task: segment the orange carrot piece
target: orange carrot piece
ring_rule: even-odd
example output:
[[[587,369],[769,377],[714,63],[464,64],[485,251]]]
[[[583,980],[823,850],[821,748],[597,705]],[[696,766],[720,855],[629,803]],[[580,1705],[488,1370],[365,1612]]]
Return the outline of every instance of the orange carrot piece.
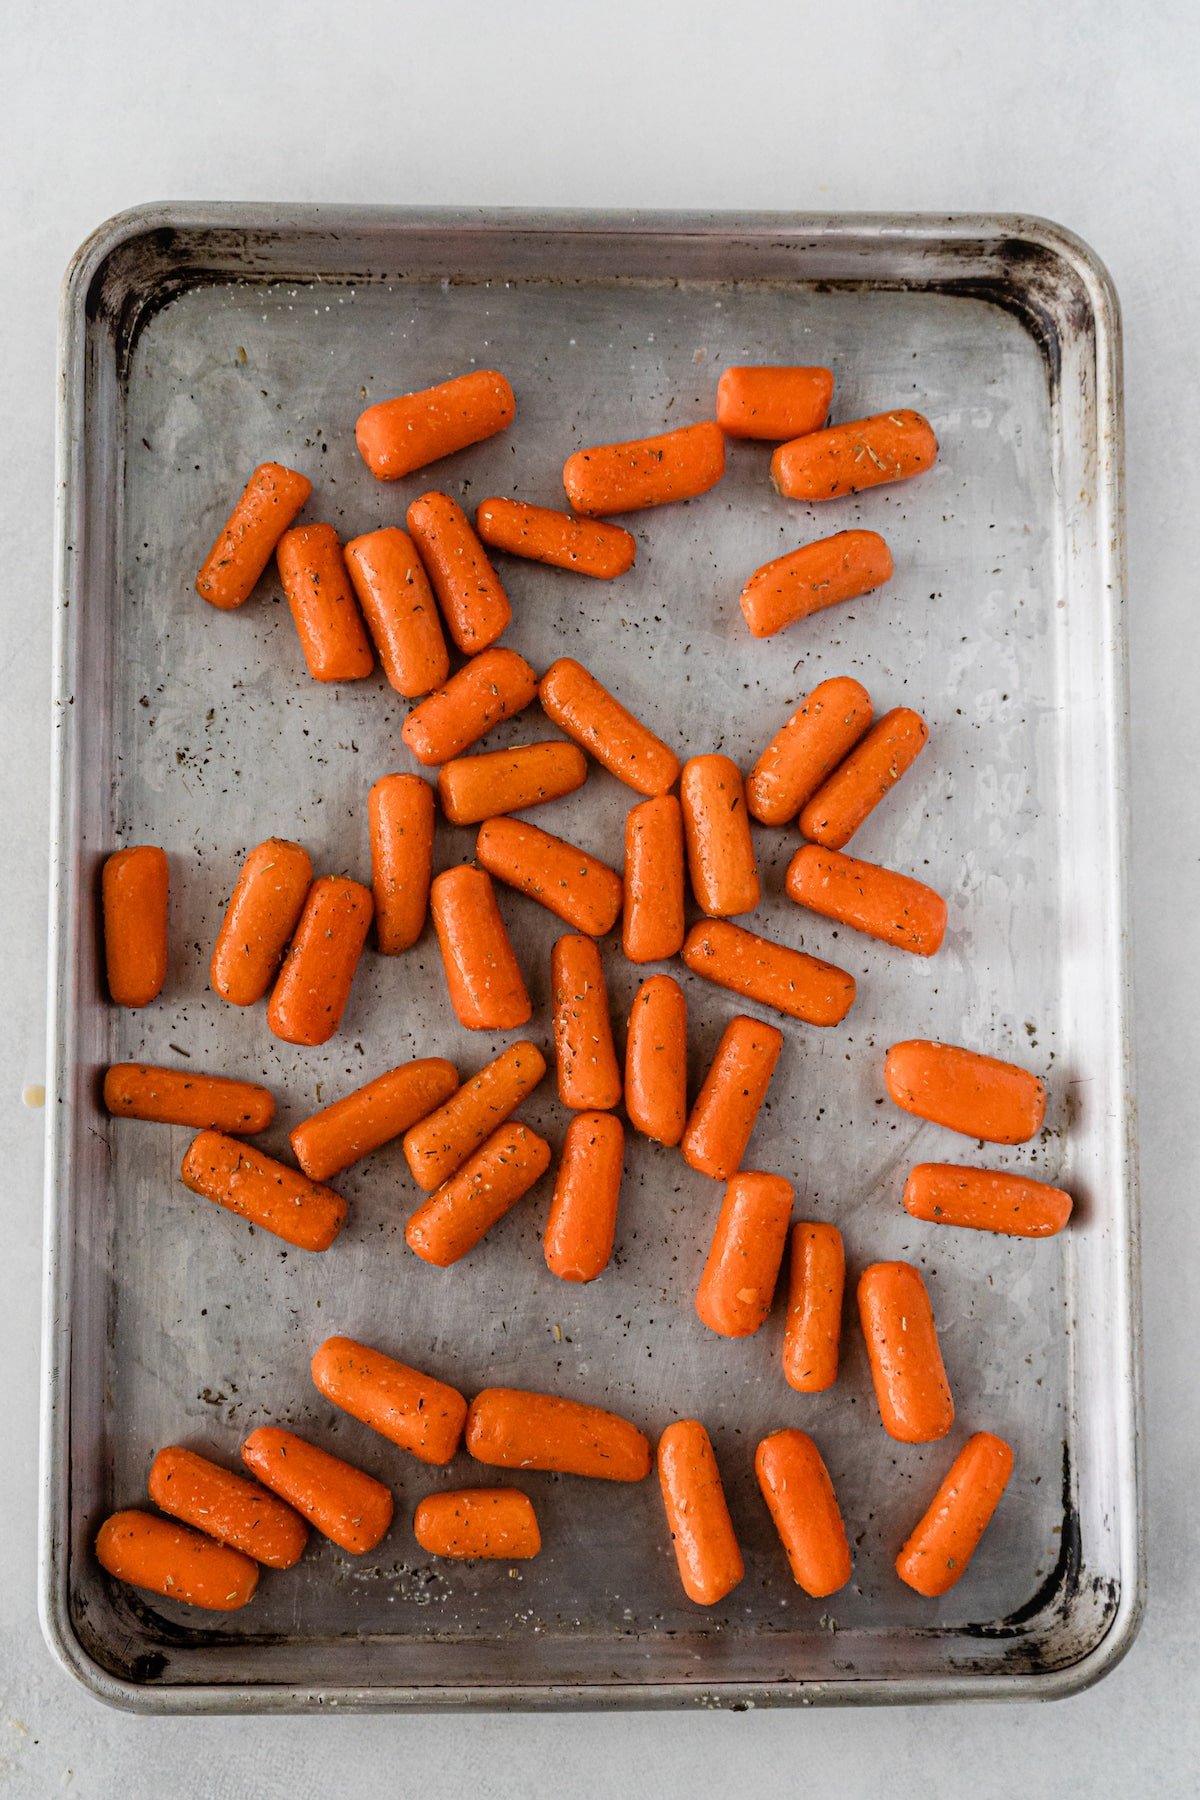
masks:
[[[410,949],[421,936],[428,910],[435,822],[434,794],[428,783],[417,775],[394,773],[379,778],[369,791],[368,808],[376,945],[382,955],[398,955]]]
[[[183,1447],[171,1446],[158,1450],[148,1476],[148,1496],[164,1512],[263,1565],[279,1569],[293,1568],[303,1554],[309,1534],[307,1525],[293,1509],[263,1487]]]
[[[442,764],[459,755],[498,724],[524,710],[537,694],[537,679],[528,661],[510,649],[496,647],[479,654],[410,712],[400,732],[405,744],[418,761],[426,766]]]
[[[278,573],[295,623],[308,672],[316,681],[331,682],[361,679],[372,672],[375,658],[353,591],[337,530],[330,524],[316,524],[291,528],[280,540],[276,550]]]
[[[674,795],[662,794],[634,806],[626,815],[622,944],[626,959],[638,963],[666,960],[680,953],[685,931],[684,896],[684,838],[680,803]]]
[[[1058,1234],[1069,1220],[1074,1202],[1068,1193],[1041,1181],[1009,1171],[994,1171],[946,1164],[926,1163],[915,1166],[906,1180],[902,1202],[909,1215],[922,1221],[1026,1238],[1041,1238]]]
[[[563,512],[499,497],[482,501],[476,511],[476,529],[485,543],[508,553],[598,579],[611,580],[625,573],[635,563],[636,541],[624,528],[594,520],[577,518]]]
[[[698,906],[710,916],[723,917],[754,910],[762,896],[749,827],[742,776],[730,758],[716,753],[689,758],[682,768],[680,795],[690,881]]]
[[[844,1246],[838,1229],[827,1223],[800,1221],[792,1227],[787,1316],[782,1354],[783,1372],[790,1386],[799,1393],[823,1392],[835,1384],[838,1371],[845,1268]]]
[[[1046,1088],[1038,1077],[1019,1066],[955,1046],[924,1040],[907,1040],[889,1048],[884,1065],[885,1084],[892,1100],[906,1112],[976,1139],[1009,1144],[1023,1143],[1036,1135],[1045,1120]]]
[[[822,366],[731,366],[721,374],[717,389],[717,421],[723,432],[732,437],[779,442],[819,430],[827,420],[834,387],[833,372]]]
[[[104,1104],[111,1116],[196,1128],[212,1128],[234,1135],[251,1135],[266,1129],[274,1117],[275,1101],[268,1089],[245,1081],[141,1064],[125,1063],[109,1066],[103,1081]]]
[[[823,1598],[839,1590],[849,1581],[852,1570],[851,1556],[834,1489],[825,1464],[813,1440],[802,1431],[787,1428],[762,1439],[756,1452],[755,1466],[760,1488],[782,1543],[796,1584],[812,1597]]]
[[[289,1431],[278,1427],[259,1427],[241,1445],[241,1457],[260,1481],[299,1512],[318,1532],[351,1554],[360,1555],[373,1550],[387,1533],[393,1518],[393,1498],[387,1487],[363,1471]]]
[[[508,1562],[533,1559],[541,1550],[541,1537],[533,1504],[523,1492],[508,1488],[479,1488],[444,1492],[424,1497],[416,1508],[413,1523],[414,1534],[421,1547],[430,1555],[459,1560],[500,1560]]]
[[[463,1166],[417,1208],[407,1223],[404,1236],[410,1249],[425,1262],[445,1268],[464,1258],[537,1182],[549,1166],[551,1154],[548,1143],[521,1122],[510,1122],[497,1129]]]
[[[439,617],[426,572],[410,537],[397,527],[386,527],[356,537],[345,546],[345,559],[353,586],[389,685],[406,698],[417,698],[444,684],[449,672],[448,656]]]
[[[901,1580],[924,1597],[942,1597],[961,1579],[998,1505],[1013,1471],[1013,1450],[1004,1440],[986,1431],[973,1434],[956,1457],[929,1506],[901,1550],[894,1566]]]
[[[747,803],[751,816],[765,825],[778,826],[789,823],[870,727],[873,707],[866,689],[851,677],[836,677],[819,683],[762,752],[746,783]]]
[[[623,1167],[624,1131],[619,1119],[609,1112],[576,1113],[567,1128],[544,1238],[544,1254],[547,1267],[557,1278],[571,1282],[590,1282],[601,1274],[612,1256]]]
[[[103,935],[108,989],[112,1002],[120,1007],[141,1008],[155,999],[163,989],[167,974],[169,865],[167,858],[160,846],[136,846],[111,854],[105,861],[102,874]]]
[[[919,714],[902,706],[889,711],[878,720],[804,806],[798,820],[803,835],[828,849],[840,851],[910,766],[928,742],[929,729]]]
[[[660,973],[643,982],[632,1005],[627,1034],[624,1085],[625,1106],[631,1123],[642,1134],[669,1147],[679,1143],[687,1116],[686,1093],[687,1068],[686,999],[676,980]]]
[[[204,1130],[192,1141],[181,1164],[181,1177],[186,1187],[296,1247],[316,1252],[328,1249],[345,1223],[347,1204],[335,1191],[290,1168],[252,1145],[213,1130]]]
[[[569,457],[563,467],[563,484],[574,511],[588,515],[626,512],[694,498],[710,490],[725,473],[725,438],[716,422],[702,422],[650,437],[582,449]]]
[[[272,991],[266,1018],[271,1032],[284,1041],[312,1047],[327,1042],[339,1028],[373,915],[372,891],[350,878],[327,876],[313,882],[290,947]]]
[[[855,1001],[856,985],[853,977],[832,965],[759,936],[727,921],[715,920],[696,925],[687,935],[682,952],[685,964],[702,977],[751,1000],[812,1025],[831,1026],[843,1020]]]
[[[784,1043],[783,1034],[775,1027],[740,1014],[728,1022],[686,1125],[680,1149],[689,1166],[715,1179],[728,1181],[739,1169]]]
[[[551,740],[460,758],[444,764],[438,772],[438,795],[447,820],[456,825],[475,824],[565,796],[583,786],[588,774],[587,760],[577,745]]]
[[[481,825],[476,842],[475,859],[491,875],[533,899],[575,929],[597,938],[611,932],[623,904],[623,879],[608,866],[576,846],[533,825],[508,817],[491,817]]]
[[[621,1101],[621,1079],[614,1049],[605,978],[597,944],[589,937],[567,934],[557,940],[552,949],[551,972],[554,1041],[558,1092],[562,1104],[576,1111],[609,1110]]]
[[[947,916],[946,902],[935,890],[909,876],[808,843],[795,853],[788,867],[785,886],[788,897],[797,904],[897,948],[925,957],[936,955],[943,942]]]
[[[301,914],[312,883],[312,865],[308,853],[299,845],[286,839],[268,838],[251,850],[242,867],[218,934],[210,966],[210,983],[215,993],[232,1005],[247,1006],[258,1002],[270,988]]]
[[[413,1060],[381,1075],[300,1122],[288,1136],[300,1168],[312,1179],[323,1182],[402,1134],[442,1103],[459,1085],[454,1065],[440,1057]]]
[[[931,1302],[920,1272],[911,1264],[897,1261],[876,1263],[863,1270],[858,1283],[858,1308],[881,1419],[887,1434],[904,1443],[924,1443],[944,1438],[954,1421],[954,1405],[938,1341]]]
[[[744,1564],[731,1519],[710,1437],[702,1422],[682,1419],[667,1427],[659,1439],[656,1457],[657,1469],[669,1530],[681,1580],[687,1597],[698,1605],[712,1606],[725,1597],[744,1577]]]
[[[464,655],[473,656],[495,644],[511,621],[511,606],[502,584],[462,507],[448,494],[432,491],[411,502],[405,520],[426,568],[442,614],[455,645]]]
[[[196,577],[196,588],[201,597],[220,610],[234,610],[247,600],[265,570],[280,539],[312,493],[311,483],[305,476],[274,462],[260,464],[252,473],[240,497]]]
[[[496,370],[472,371],[429,388],[372,404],[359,415],[355,430],[356,444],[371,473],[379,480],[395,480],[479,442],[508,427],[516,412],[511,384]]]
[[[630,1483],[644,1479],[651,1467],[651,1447],[645,1435],[628,1420],[598,1407],[543,1393],[500,1387],[485,1389],[470,1402],[465,1441],[468,1452],[485,1465],[545,1470]]]
[[[258,1583],[258,1566],[251,1558],[175,1522],[130,1508],[110,1516],[101,1527],[95,1543],[97,1559],[108,1574],[137,1588],[214,1613],[239,1610],[252,1598]]]
[[[451,1177],[537,1086],[545,1072],[546,1062],[537,1046],[525,1040],[512,1045],[457,1090],[440,1107],[405,1133],[403,1148],[413,1179],[424,1191],[434,1191]]]
[[[460,1445],[467,1415],[467,1400],[454,1387],[351,1338],[336,1335],[322,1342],[311,1359],[311,1374],[316,1387],[329,1402],[426,1464],[441,1466],[451,1461]]]
[[[530,998],[496,902],[491,879],[485,871],[464,864],[441,873],[431,885],[431,908],[452,1007],[460,1024],[472,1030],[510,1030],[528,1022],[532,1011]]]
[[[784,498],[818,501],[854,493],[883,484],[909,478],[933,466],[939,450],[936,437],[926,418],[907,408],[813,432],[781,445],[772,455],[770,479]]]
[[[855,528],[804,545],[759,567],[747,580],[740,594],[740,605],[749,630],[754,637],[762,640],[824,609],[868,594],[887,582],[894,572],[893,558],[885,540],[876,532]]]
[[[665,794],[679,775],[679,759],[667,745],[623,707],[585,668],[571,658],[560,658],[545,672],[537,689],[543,712],[564,732],[620,780],[647,797]]]
[[[746,1337],[758,1331],[769,1315],[785,1250],[793,1198],[792,1185],[779,1175],[745,1172],[735,1175],[728,1184],[696,1295],[695,1309],[702,1322],[715,1333],[732,1338]]]

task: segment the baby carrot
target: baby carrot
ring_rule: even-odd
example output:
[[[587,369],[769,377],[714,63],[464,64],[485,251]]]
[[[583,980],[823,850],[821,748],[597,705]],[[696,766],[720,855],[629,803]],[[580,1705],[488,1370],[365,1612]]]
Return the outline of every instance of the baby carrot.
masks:
[[[938,1341],[931,1303],[921,1274],[913,1265],[898,1261],[876,1263],[863,1270],[858,1283],[858,1308],[881,1419],[887,1433],[902,1443],[925,1443],[945,1437],[954,1420],[954,1406]]]
[[[784,1375],[790,1386],[798,1392],[822,1392],[835,1384],[838,1370],[845,1263],[843,1243],[838,1229],[830,1224],[801,1221],[792,1227],[787,1315],[782,1355]]]
[[[872,592],[890,579],[894,571],[893,559],[885,541],[876,531],[848,530],[805,545],[758,568],[744,584],[740,597],[740,605],[751,634],[758,639],[768,638],[796,622],[822,610]]]
[[[404,1233],[409,1248],[424,1261],[438,1267],[448,1267],[469,1253],[539,1180],[549,1166],[551,1151],[545,1140],[520,1122],[510,1122],[498,1128],[457,1172],[423,1202],[410,1217]]]
[[[266,568],[277,544],[311,494],[311,483],[305,476],[274,462],[257,466],[197,576],[196,588],[201,597],[220,610],[231,610],[245,603]]]
[[[111,1065],[104,1076],[103,1093],[105,1107],[112,1116],[197,1128],[212,1128],[234,1135],[250,1135],[265,1130],[274,1118],[275,1100],[267,1089],[244,1081],[140,1064],[126,1063]]]
[[[783,1034],[773,1026],[739,1014],[726,1027],[686,1125],[681,1144],[682,1153],[689,1166],[715,1179],[728,1180],[738,1171],[783,1046]]]
[[[618,526],[504,498],[491,498],[481,502],[476,511],[476,528],[483,541],[494,548],[551,566],[606,580],[618,577],[634,564],[637,543],[630,533]]]
[[[526,659],[510,649],[495,647],[473,658],[443,686],[417,705],[409,714],[400,732],[405,744],[419,762],[426,766],[446,763],[476,742],[496,725],[522,711],[537,695],[537,679]]]
[[[278,1427],[259,1427],[241,1445],[241,1457],[259,1480],[298,1511],[318,1532],[351,1554],[364,1554],[375,1548],[385,1535],[393,1518],[393,1499],[389,1490],[370,1475],[293,1433]]]
[[[462,865],[440,873],[431,886],[431,908],[452,1007],[460,1024],[472,1030],[510,1030],[528,1022],[532,1009],[525,983],[498,908],[490,876],[480,869]]]
[[[961,1579],[995,1511],[1010,1478],[1013,1465],[1013,1451],[1004,1440],[988,1432],[973,1433],[955,1459],[927,1509],[903,1547],[894,1564],[899,1578],[921,1595],[931,1598],[943,1596]]]
[[[294,620],[308,672],[315,680],[329,682],[356,680],[371,674],[375,659],[353,591],[336,528],[324,523],[291,528],[280,540],[275,553],[279,575]]]
[[[731,366],[722,373],[717,386],[717,423],[728,436],[778,442],[819,430],[827,420],[834,387],[833,371],[819,366]]]
[[[871,698],[861,684],[850,677],[836,677],[819,683],[762,752],[746,783],[748,812],[762,824],[777,826],[788,823],[869,728],[872,718]]]
[[[258,1581],[258,1565],[249,1557],[173,1521],[132,1509],[112,1514],[100,1528],[95,1545],[97,1559],[108,1574],[135,1587],[212,1612],[237,1611],[253,1597]]]
[[[350,878],[327,876],[313,882],[287,955],[271,993],[267,1014],[269,1030],[284,1041],[312,1047],[325,1043],[339,1028],[373,915],[372,891]]]
[[[762,895],[750,833],[742,778],[734,762],[724,755],[710,754],[692,757],[684,764],[679,788],[691,887],[700,909],[710,916],[723,917],[754,910]]]
[[[526,1041],[515,1043],[464,1084],[437,1109],[405,1133],[403,1148],[413,1179],[424,1191],[433,1191],[451,1177],[537,1086],[545,1072],[545,1059],[536,1045]]]
[[[1067,1192],[1040,1181],[1014,1173],[927,1162],[911,1169],[903,1193],[903,1204],[910,1216],[931,1223],[988,1231],[1011,1236],[1038,1238],[1054,1235],[1063,1229],[1072,1213],[1072,1198]]]
[[[308,1540],[308,1527],[296,1512],[268,1490],[185,1448],[172,1446],[158,1450],[148,1476],[148,1496],[162,1511],[264,1565],[280,1569],[291,1568],[300,1560]]]
[[[272,983],[302,911],[312,883],[312,863],[302,846],[285,839],[269,838],[251,850],[242,867],[218,934],[210,966],[210,984],[219,997],[236,1006],[248,1006],[260,1000]]]
[[[622,943],[626,959],[638,963],[665,960],[679,953],[684,939],[684,841],[680,803],[674,795],[662,794],[634,806],[626,815]]]
[[[744,1564],[731,1521],[712,1444],[705,1426],[697,1420],[680,1420],[667,1427],[658,1441],[656,1463],[672,1544],[685,1594],[696,1604],[710,1606],[722,1600],[744,1576]]]
[[[255,1147],[213,1130],[204,1130],[192,1142],[181,1164],[181,1177],[186,1187],[291,1244],[310,1251],[328,1250],[344,1224],[347,1210],[345,1201],[335,1191],[290,1168]]]
[[[444,683],[449,671],[448,655],[437,610],[425,570],[409,536],[397,527],[387,527],[356,537],[345,546],[345,559],[353,586],[389,685],[407,699],[419,697]]]
[[[926,746],[929,734],[925,721],[913,710],[901,707],[882,715],[799,812],[799,825],[803,835],[828,849],[841,850]]]
[[[588,771],[586,759],[577,745],[551,740],[452,760],[441,767],[438,776],[438,793],[445,816],[453,824],[466,825],[514,812],[570,794],[585,783]]]
[[[793,1197],[792,1185],[781,1176],[744,1171],[729,1181],[695,1299],[696,1312],[708,1329],[728,1338],[748,1337],[758,1330],[769,1315],[787,1240]]]
[[[788,897],[799,905],[895,947],[926,957],[935,955],[943,942],[947,914],[946,903],[939,894],[914,878],[809,843],[796,852],[788,866],[785,887]]]
[[[426,389],[376,403],[360,413],[354,430],[358,449],[371,472],[378,480],[394,480],[483,440],[508,427],[516,412],[511,384],[495,369],[470,372]]]
[[[457,1071],[443,1058],[426,1058],[408,1062],[381,1075],[299,1123],[289,1134],[290,1145],[302,1170],[313,1180],[324,1181],[401,1135],[443,1102],[458,1086]]]
[[[630,1483],[644,1479],[651,1467],[651,1446],[643,1433],[629,1421],[604,1409],[552,1395],[501,1387],[482,1390],[470,1404],[464,1444],[474,1459],[490,1466],[545,1470]]]
[[[679,774],[679,759],[669,747],[622,706],[585,668],[571,658],[560,658],[544,673],[537,691],[541,706],[551,721],[620,780],[648,797],[667,793]]]
[[[885,1057],[885,1081],[890,1098],[905,1111],[976,1139],[1016,1145],[1033,1137],[1043,1125],[1046,1107],[1046,1089],[1040,1078],[1014,1064],[954,1046],[925,1040],[908,1040],[892,1046]]]
[[[716,422],[702,422],[650,437],[579,450],[567,459],[563,469],[563,484],[573,510],[586,516],[631,511],[694,498],[710,490],[725,473],[725,439]]]
[[[755,1466],[760,1488],[786,1553],[795,1582],[812,1597],[823,1598],[839,1590],[849,1581],[852,1567],[849,1548],[834,1489],[825,1464],[813,1440],[802,1431],[787,1428],[762,1439],[756,1452]]]
[[[843,1020],[855,1001],[856,985],[853,976],[811,956],[765,939],[726,921],[715,920],[696,925],[687,935],[682,952],[685,965],[701,976],[746,998],[813,1025],[832,1026]]]
[[[911,477],[934,465],[938,451],[937,439],[926,418],[908,408],[812,432],[781,445],[772,455],[771,480],[782,497],[815,502],[852,493]]]
[[[428,783],[417,775],[394,773],[378,778],[369,791],[368,813],[377,950],[384,955],[397,955],[411,948],[420,937],[428,909],[435,821],[434,795]]]
[[[406,523],[429,575],[442,614],[455,645],[466,656],[476,655],[496,642],[511,621],[511,606],[503,587],[463,509],[451,496],[435,491],[423,495],[408,506]]]
[[[606,984],[598,948],[590,937],[567,934],[556,941],[552,949],[551,970],[553,1029],[559,1097],[563,1105],[577,1111],[610,1110],[621,1101],[621,1080],[613,1043]]]
[[[426,1464],[443,1465],[451,1461],[461,1442],[467,1411],[467,1400],[453,1387],[351,1338],[336,1336],[323,1341],[311,1359],[311,1375],[318,1390],[331,1403]]]
[[[567,1282],[591,1282],[606,1268],[613,1250],[624,1153],[624,1130],[619,1120],[609,1112],[576,1113],[567,1128],[544,1238],[545,1263],[552,1274]]]
[[[458,1560],[490,1559],[509,1562],[531,1559],[540,1553],[541,1539],[533,1504],[523,1492],[508,1488],[480,1488],[445,1492],[426,1496],[418,1503],[413,1520],[414,1535],[422,1548],[431,1555]]]
[[[622,878],[606,865],[570,843],[519,820],[499,816],[485,820],[478,833],[475,852],[477,862],[493,876],[535,900],[576,930],[598,938],[612,930],[624,900]]]
[[[687,1058],[685,997],[676,980],[660,973],[643,982],[635,998],[630,1015],[627,1035],[624,1086],[625,1105],[631,1123],[641,1134],[670,1147],[680,1142],[687,1114],[686,1097]]]
[[[102,875],[103,934],[108,990],[114,1005],[139,1009],[157,998],[166,980],[169,870],[167,858],[161,847],[145,845],[116,852],[105,860]]]

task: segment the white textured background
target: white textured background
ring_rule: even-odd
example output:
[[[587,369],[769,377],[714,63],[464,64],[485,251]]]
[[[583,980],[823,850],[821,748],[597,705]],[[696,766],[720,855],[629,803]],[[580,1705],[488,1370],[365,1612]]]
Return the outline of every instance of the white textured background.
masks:
[[[1199,26],[1193,0],[1144,5],[1118,0],[959,0],[798,0],[430,3],[172,4],[0,0],[0,202],[3,251],[0,713],[0,813],[6,824],[7,1029],[0,1047],[4,1420],[0,1481],[0,1793],[26,1795],[531,1795],[837,1792],[838,1796],[1190,1795],[1200,1780],[1200,1632],[1196,1348],[1200,1165],[1195,1117],[1200,1013],[1200,733],[1196,558],[1188,546],[1200,502]],[[1128,1659],[1094,1691],[1050,1707],[710,1715],[145,1721],[108,1713],[70,1685],[41,1646],[34,1601],[41,1115],[22,1106],[22,1086],[42,1079],[54,353],[58,280],[73,248],[106,215],[142,200],[214,198],[562,205],[1036,211],[1078,230],[1109,264],[1125,308],[1133,707],[1134,910],[1143,1159],[1150,1587],[1147,1621]]]

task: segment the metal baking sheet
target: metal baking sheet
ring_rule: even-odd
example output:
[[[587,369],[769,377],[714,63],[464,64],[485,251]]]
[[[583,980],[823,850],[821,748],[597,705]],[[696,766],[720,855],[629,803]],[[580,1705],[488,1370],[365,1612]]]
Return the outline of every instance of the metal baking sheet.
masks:
[[[548,214],[219,207],[147,209],[110,222],[77,255],[63,315],[42,1563],[44,1627],[61,1660],[101,1698],[145,1711],[330,1707],[700,1705],[1062,1694],[1111,1668],[1137,1629],[1142,1587],[1137,1461],[1136,1223],[1123,857],[1126,806],[1119,323],[1105,272],[1069,233],[1031,219]],[[313,476],[312,516],[351,534],[390,522],[427,486],[561,504],[560,464],[575,447],[711,417],[720,370],[755,360],[831,363],[839,419],[903,403],[929,413],[943,451],[928,477],[816,510],[780,502],[767,483],[767,447],[732,443],[725,482],[698,502],[634,516],[637,569],[607,585],[501,558],[516,614],[507,639],[540,667],[573,653],[682,753],[724,748],[743,767],[818,679],[852,672],[884,707],[915,705],[931,723],[932,746],[854,841],[855,852],[916,873],[949,897],[946,949],[931,963],[892,952],[790,907],[781,890],[794,833],[755,830],[765,883],[762,928],[854,971],[860,1000],[840,1030],[792,1027],[748,1161],[794,1180],[797,1216],[835,1220],[845,1235],[851,1276],[877,1257],[914,1258],[929,1282],[959,1413],[951,1440],[904,1448],[881,1431],[849,1300],[843,1374],[829,1395],[795,1395],[778,1370],[781,1307],[757,1338],[731,1344],[704,1331],[691,1308],[721,1189],[631,1133],[614,1266],[582,1290],[553,1280],[539,1253],[547,1180],[457,1269],[436,1272],[407,1253],[401,1229],[417,1198],[396,1145],[341,1177],[352,1218],[329,1255],[293,1251],[185,1192],[176,1175],[189,1133],[107,1120],[97,1101],[103,1065],[133,1057],[266,1080],[281,1101],[270,1149],[312,1108],[413,1054],[444,1054],[470,1072],[501,1046],[452,1023],[431,933],[403,959],[366,954],[341,1033],[321,1051],[291,1049],[207,990],[209,950],[243,852],[270,832],[304,841],[318,869],[368,875],[366,791],[378,774],[413,766],[398,736],[405,709],[381,678],[329,689],[309,681],[272,574],[243,611],[221,615],[195,599],[193,573],[251,465],[277,457]],[[481,1477],[468,1458],[431,1472],[325,1405],[307,1377],[312,1349],[335,1331],[358,1336],[472,1390],[509,1382],[615,1406],[654,1434],[676,1416],[700,1415],[713,1431],[747,1565],[745,1582],[711,1612],[682,1597],[653,1479],[633,1488],[530,1474],[546,1549],[521,1568],[431,1562],[410,1534],[421,1494]],[[320,1540],[294,1572],[266,1575],[251,1607],[219,1622],[133,1593],[101,1574],[90,1543],[109,1509],[142,1502],[153,1449],[180,1440],[234,1464],[242,1436],[263,1421],[285,1421],[382,1477],[397,1494],[396,1524],[376,1554],[355,1561]],[[917,1226],[898,1203],[912,1161],[971,1157],[972,1145],[901,1114],[882,1097],[884,1047],[912,1034],[948,1038],[1037,1067],[1050,1081],[1048,1128],[1030,1148],[987,1155],[1067,1185],[1078,1211],[1062,1238],[1034,1244]],[[503,368],[519,395],[515,428],[403,483],[377,485],[356,456],[352,425],[363,404],[476,365]],[[894,1554],[964,1436],[987,1426],[1015,1444],[1012,1486],[969,1576],[940,1603],[918,1599],[891,1572]],[[752,1476],[756,1439],[786,1424],[812,1430],[832,1470],[855,1553],[852,1585],[812,1602],[792,1584]],[[97,964],[97,872],[108,851],[144,839],[165,845],[172,865],[171,974],[162,1000],[137,1015],[107,1005]],[[762,643],[745,632],[736,597],[750,570],[803,540],[861,522],[886,533],[898,570],[887,589]],[[584,790],[535,816],[619,866],[629,791],[595,768]],[[536,1004],[531,1035],[548,1048],[549,915],[506,892],[500,899]],[[693,1083],[738,1002],[678,969],[687,991]],[[547,1081],[523,1114],[558,1147],[567,1120]],[[606,959],[618,1021],[642,976],[611,941]],[[554,734],[535,710],[493,734],[492,745]],[[470,856],[474,833],[439,826],[438,864]]]

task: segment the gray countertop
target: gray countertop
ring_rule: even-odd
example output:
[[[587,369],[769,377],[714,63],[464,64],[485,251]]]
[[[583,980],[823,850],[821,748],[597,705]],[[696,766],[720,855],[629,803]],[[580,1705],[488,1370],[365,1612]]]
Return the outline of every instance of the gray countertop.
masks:
[[[1196,1783],[1200,1540],[1194,1506],[1200,1421],[1193,1370],[1198,1267],[1197,1136],[1187,1105],[1200,1048],[1200,980],[1187,929],[1200,915],[1200,727],[1195,563],[1186,536],[1200,503],[1197,187],[1199,33],[1187,0],[1150,9],[1012,0],[991,7],[859,0],[822,10],[748,0],[734,10],[699,0],[570,8],[529,0],[504,8],[465,0],[453,14],[401,4],[294,5],[260,16],[222,1],[176,14],[141,0],[101,8],[10,5],[3,21],[8,82],[0,129],[10,286],[0,378],[5,704],[0,799],[9,828],[10,1016],[0,1053],[0,1108],[7,1165],[5,1360],[13,1370],[0,1482],[0,1790],[18,1795],[406,1793],[623,1794],[650,1784],[663,1795],[836,1786],[840,1794],[1190,1794]],[[42,1080],[54,357],[58,279],[74,246],[109,213],[155,198],[1038,212],[1076,229],[1106,260],[1124,304],[1133,726],[1133,886],[1142,1157],[1150,1602],[1141,1634],[1124,1663],[1095,1690],[1052,1706],[741,1714],[155,1721],[108,1713],[68,1681],[43,1647],[34,1606],[41,1113],[23,1097]]]

